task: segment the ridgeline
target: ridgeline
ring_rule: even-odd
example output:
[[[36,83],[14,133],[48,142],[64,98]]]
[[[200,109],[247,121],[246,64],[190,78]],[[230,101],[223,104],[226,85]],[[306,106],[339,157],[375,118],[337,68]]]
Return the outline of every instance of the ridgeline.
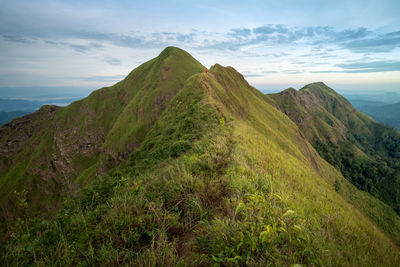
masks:
[[[0,263],[5,266],[46,265],[70,265],[201,266],[214,264],[225,266],[290,266],[294,264],[330,266],[399,266],[400,222],[397,190],[398,185],[396,160],[400,151],[396,144],[400,134],[381,125],[356,110],[342,97],[322,83],[311,84],[300,90],[289,89],[275,95],[265,95],[253,87],[233,68],[216,64],[205,74],[204,66],[183,50],[169,46],[157,57],[136,68],[122,81],[112,86],[95,91],[89,96],[66,107],[45,106],[35,113],[16,119],[0,128],[0,175],[2,240],[0,250]],[[380,179],[366,175],[366,168],[375,168]],[[387,170],[380,169],[379,164],[386,164]]]

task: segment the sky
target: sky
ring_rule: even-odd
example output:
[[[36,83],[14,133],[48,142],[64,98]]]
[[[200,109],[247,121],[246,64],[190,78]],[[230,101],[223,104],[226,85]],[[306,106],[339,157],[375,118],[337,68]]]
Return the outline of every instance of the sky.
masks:
[[[64,91],[82,89],[91,90],[110,85],[122,79],[137,66],[155,57],[167,46],[177,46],[187,51],[208,68],[215,63],[232,66],[244,75],[251,84],[261,90],[280,90],[290,87],[299,88],[311,82],[322,81],[340,91],[374,90],[391,91],[400,91],[400,0],[353,0],[319,1],[315,0],[233,1],[218,0],[128,1],[105,0],[91,1],[0,0],[0,88],[29,87],[33,93],[41,87]]]

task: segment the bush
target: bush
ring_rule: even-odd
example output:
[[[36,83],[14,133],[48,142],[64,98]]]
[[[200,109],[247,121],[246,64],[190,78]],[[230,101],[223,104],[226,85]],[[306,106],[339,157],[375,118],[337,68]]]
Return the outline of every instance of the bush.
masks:
[[[298,263],[305,264],[315,264],[316,256],[312,247],[310,235],[298,223],[294,210],[285,210],[285,206],[276,198],[269,198],[262,194],[253,194],[248,197],[247,202],[240,202],[237,206],[234,219],[215,220],[209,225],[205,226],[198,235],[196,243],[197,249],[201,252],[211,256],[209,259],[210,263],[221,264],[225,266],[238,265],[242,266],[247,265],[268,265],[272,264],[281,265],[289,265]]]

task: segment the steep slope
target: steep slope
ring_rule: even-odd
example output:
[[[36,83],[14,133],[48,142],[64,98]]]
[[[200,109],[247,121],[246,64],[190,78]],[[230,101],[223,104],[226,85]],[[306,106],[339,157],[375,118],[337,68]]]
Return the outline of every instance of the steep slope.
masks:
[[[355,109],[346,99],[324,84],[320,82],[307,85],[299,91],[289,89],[277,94],[265,95],[266,100],[276,106],[292,119],[299,127],[310,142],[323,158],[340,169],[344,176],[359,188],[369,192],[389,205],[399,214],[400,210],[400,133],[395,130],[381,124]]]
[[[96,180],[73,198],[66,197],[63,207],[54,220],[44,220],[40,217],[20,222],[0,251],[1,260],[10,265],[114,265],[121,264],[141,266],[212,265],[270,265],[282,266],[296,264],[346,266],[397,266],[400,262],[397,245],[400,235],[395,230],[389,238],[374,222],[347,201],[346,196],[350,194],[365,203],[372,204],[371,213],[385,212],[385,206],[371,196],[360,192],[344,179],[339,172],[320,157],[290,118],[266,102],[263,95],[244,80],[243,76],[230,67],[214,65],[208,73],[195,74],[186,80],[182,89],[169,102],[137,148],[122,165]],[[396,229],[400,229],[399,217],[389,211],[381,225],[393,224]],[[342,193],[335,192],[334,180],[340,184]]]
[[[50,211],[57,207],[56,200],[60,193],[73,191],[80,184],[87,183],[99,173],[103,173],[123,160],[139,146],[147,132],[158,118],[170,99],[181,89],[186,79],[196,73],[203,71],[203,66],[190,55],[181,49],[168,47],[157,57],[145,63],[134,70],[122,81],[112,86],[95,91],[85,99],[75,102],[64,108],[45,106],[35,113],[15,120],[0,128],[0,196],[1,216],[2,222],[12,222],[11,218],[19,214],[18,200],[22,198],[27,199],[31,206],[31,211],[44,209]]]

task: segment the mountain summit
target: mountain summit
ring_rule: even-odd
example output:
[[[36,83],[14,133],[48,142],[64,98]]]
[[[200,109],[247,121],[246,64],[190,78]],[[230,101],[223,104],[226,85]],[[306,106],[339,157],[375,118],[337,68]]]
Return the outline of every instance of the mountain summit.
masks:
[[[334,158],[343,151],[342,142],[352,142],[349,131],[355,139],[379,134],[369,129],[364,136],[360,130],[364,125],[379,125],[371,119],[352,108],[345,99],[321,83],[311,84],[300,90],[289,89],[274,95],[265,95],[253,87],[233,68],[214,64],[207,73],[201,64],[182,49],[168,47],[157,57],[136,68],[122,81],[112,86],[95,91],[91,95],[64,108],[45,106],[35,113],[15,120],[0,128],[0,165],[1,216],[3,229],[0,262],[6,265],[131,265],[139,266],[270,265],[282,266],[295,264],[356,266],[399,265],[400,219],[391,207],[393,203],[363,188],[326,156],[319,145],[335,144],[328,154]],[[370,144],[360,141],[349,147],[359,157],[373,155],[359,146]],[[384,143],[371,148],[391,156],[397,148],[388,147]],[[395,139],[399,133],[384,132]],[[395,184],[389,177],[385,182]]]

